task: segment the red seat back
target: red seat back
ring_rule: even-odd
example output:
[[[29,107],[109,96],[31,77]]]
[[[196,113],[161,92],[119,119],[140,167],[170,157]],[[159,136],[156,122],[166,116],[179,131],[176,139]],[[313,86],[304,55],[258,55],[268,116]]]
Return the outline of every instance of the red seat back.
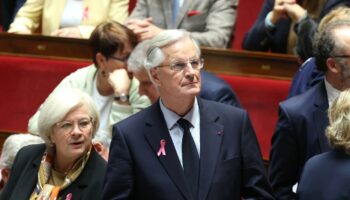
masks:
[[[0,90],[2,94],[0,100],[0,129],[3,131],[13,131],[26,132],[29,118],[33,115],[49,94],[63,78],[80,67],[87,66],[89,62],[67,60],[35,58],[31,57],[5,56],[0,56],[0,79],[2,83],[0,86]]]
[[[219,76],[229,83],[235,91],[238,96],[240,101],[242,105],[248,112],[254,127],[262,152],[264,158],[267,159],[269,155],[270,145],[270,141],[275,128],[278,116],[278,105],[280,101],[284,100],[287,96],[290,85],[290,81],[285,80],[269,79],[253,77],[249,77],[229,75],[219,74]]]

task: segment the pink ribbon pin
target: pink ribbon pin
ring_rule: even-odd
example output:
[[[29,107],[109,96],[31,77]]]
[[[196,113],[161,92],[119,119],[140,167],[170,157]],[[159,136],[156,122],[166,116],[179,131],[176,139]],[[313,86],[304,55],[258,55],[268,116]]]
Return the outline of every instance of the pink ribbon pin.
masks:
[[[65,200],[71,200],[72,198],[72,193],[71,193],[67,194],[67,195]]]
[[[161,155],[165,156],[166,154],[165,149],[166,141],[163,139],[161,139],[160,142],[160,148],[157,154],[158,157]]]
[[[83,20],[87,20],[88,18],[89,11],[89,7],[85,7],[84,11],[83,12]]]

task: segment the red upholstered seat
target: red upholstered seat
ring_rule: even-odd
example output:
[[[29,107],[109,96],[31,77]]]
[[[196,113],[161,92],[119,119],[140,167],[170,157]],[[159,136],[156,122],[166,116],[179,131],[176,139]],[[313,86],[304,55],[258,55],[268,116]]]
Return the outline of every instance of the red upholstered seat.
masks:
[[[27,131],[28,120],[35,112],[48,95],[63,78],[80,67],[86,66],[90,63],[80,61],[36,58],[30,57],[4,56],[0,56],[0,78],[1,82],[0,87],[1,94],[0,103],[0,127],[1,131],[18,131],[23,132]]]
[[[264,159],[268,159],[270,147],[270,143],[271,137],[274,131],[278,116],[278,103],[286,98],[287,96],[290,85],[290,81],[286,80],[268,79],[264,78],[250,77],[239,76],[219,74],[219,76],[229,83],[235,91],[238,96],[240,101],[243,106],[248,112],[254,127],[262,152]]]

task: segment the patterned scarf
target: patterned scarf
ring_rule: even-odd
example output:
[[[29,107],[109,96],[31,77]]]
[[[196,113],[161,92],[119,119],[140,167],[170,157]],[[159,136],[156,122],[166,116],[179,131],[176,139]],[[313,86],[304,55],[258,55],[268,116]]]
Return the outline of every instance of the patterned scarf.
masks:
[[[48,184],[52,173],[52,169],[54,158],[54,154],[52,149],[47,148],[43,156],[39,169],[38,176],[38,180],[35,188],[29,200],[54,200],[58,199],[59,192],[64,189],[68,187],[80,174],[84,168],[89,158],[92,148],[91,144],[88,151],[81,159],[79,159],[67,173],[65,177],[64,182],[60,186]]]

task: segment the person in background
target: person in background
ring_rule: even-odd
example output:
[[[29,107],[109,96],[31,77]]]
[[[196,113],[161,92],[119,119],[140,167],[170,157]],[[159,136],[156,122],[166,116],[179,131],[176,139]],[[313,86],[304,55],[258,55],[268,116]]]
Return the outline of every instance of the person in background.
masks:
[[[137,35],[140,41],[151,38],[160,32],[165,29],[182,29],[188,31],[193,38],[202,46],[225,48],[229,46],[233,37],[233,33],[237,12],[238,0],[207,0],[195,1],[173,0],[138,0],[135,8],[131,14],[126,24]]]
[[[2,29],[2,31],[6,31],[8,30],[10,25],[14,19],[14,18],[18,11],[24,4],[27,1],[25,0],[3,0],[0,2],[1,14],[2,23],[1,21]]]
[[[127,60],[131,51],[137,43],[136,37],[130,29],[114,21],[109,21],[98,25],[91,35],[90,40],[94,64],[83,68],[76,71],[64,78],[54,91],[64,88],[76,88],[89,94],[93,99],[96,104],[101,117],[101,125],[98,131],[111,132],[111,126],[115,123],[133,114],[150,105],[149,99],[145,96],[140,96],[138,92],[139,84],[138,80],[130,76],[126,70],[127,66]],[[41,111],[40,107],[37,112],[30,118],[28,128],[29,132],[33,134],[38,134],[38,117]]]
[[[128,70],[133,72],[134,76],[140,81],[139,90],[140,95],[146,95],[150,99],[152,103],[155,103],[159,97],[158,91],[156,87],[152,82],[150,77],[149,72],[144,66],[144,61],[146,57],[146,51],[149,41],[150,40],[145,40],[137,45],[130,55],[128,62]],[[204,99],[211,100],[219,102],[238,107],[241,107],[240,103],[237,96],[233,90],[225,81],[210,73],[203,70],[200,71],[202,81],[201,82],[201,90],[199,96]],[[199,56],[200,54],[200,49],[197,49]]]
[[[305,92],[281,102],[279,106],[279,118],[271,142],[269,170],[269,178],[277,199],[286,199],[290,200],[296,198],[295,190],[292,186],[297,186],[305,163],[310,158],[315,155],[331,150],[325,134],[325,129],[329,123],[327,113],[328,108],[340,92],[350,87],[350,65],[349,61],[350,49],[350,21],[336,21],[328,24],[321,32],[317,33],[315,44],[315,52],[316,64],[319,70],[325,74],[324,80],[315,85]]]
[[[349,187],[350,179],[350,171],[348,170],[350,167],[350,96],[350,90],[348,89],[340,93],[328,110],[328,115],[330,123],[326,130],[326,135],[332,149],[331,151],[312,157],[306,162],[300,181],[297,192],[297,196],[299,200],[306,200],[315,199],[319,200],[340,199],[350,199]]]
[[[306,91],[311,87],[315,85],[319,82],[323,80],[325,74],[317,68],[316,64],[315,57],[312,57],[305,61],[297,72],[294,76],[290,88],[289,92],[288,97],[289,98],[302,93]],[[341,6],[333,10],[323,18],[319,24],[318,32],[320,32],[331,22],[339,20],[350,20],[350,8],[345,6]]]
[[[173,200],[186,199],[211,200],[254,199],[274,199],[271,188],[267,180],[259,147],[247,113],[242,109],[216,102],[204,100],[197,96],[200,90],[201,80],[199,72],[203,66],[204,62],[200,57],[197,44],[186,31],[176,30],[165,30],[152,38],[146,52],[145,67],[150,70],[151,77],[159,92],[160,99],[149,107],[113,126],[113,134],[103,194],[103,199],[132,199]]]
[[[9,180],[2,192],[0,199],[6,200],[33,199],[73,199],[96,200],[101,199],[101,194],[106,167],[106,163],[94,149],[92,146],[92,139],[98,129],[100,119],[95,104],[89,95],[78,89],[65,88],[60,90],[56,90],[44,103],[39,117],[38,126],[40,136],[45,142],[45,144],[32,145],[22,148],[17,155],[11,171],[11,175]]]
[[[18,12],[13,22],[10,26],[8,32],[13,33],[25,34],[40,33],[43,35],[48,35],[62,37],[89,38],[91,33],[97,25],[107,20],[113,20],[122,23],[125,21],[128,15],[128,0],[62,0],[55,1],[49,0],[27,0]]]
[[[44,142],[40,137],[29,134],[26,134],[20,133],[18,134],[13,134],[6,138],[6,139],[3,144],[3,146],[1,151],[0,162],[1,177],[0,186],[0,191],[1,191],[8,181],[13,164],[18,151],[22,148],[29,145],[35,144],[44,143]]]
[[[294,30],[297,34],[297,38],[296,53],[301,60],[301,61],[305,61],[311,57],[314,57],[313,50],[313,39],[316,31],[317,31],[319,23],[328,13],[337,8],[342,7],[350,7],[350,1],[346,0],[328,0],[325,4],[318,18],[314,19],[308,15],[300,20],[296,25],[295,24]]]
[[[92,143],[97,153],[99,153],[102,158],[108,162],[109,150],[111,141],[111,137],[110,134],[103,131],[101,132],[97,132],[93,139],[92,138]]]
[[[327,0],[298,0],[300,1],[292,0],[265,0],[258,18],[254,24],[246,34],[243,41],[243,49],[247,50],[262,51],[270,51],[276,53],[283,53],[294,54],[297,41],[297,36],[294,30],[294,25],[296,24],[305,17],[318,18],[319,15],[326,1]]]

